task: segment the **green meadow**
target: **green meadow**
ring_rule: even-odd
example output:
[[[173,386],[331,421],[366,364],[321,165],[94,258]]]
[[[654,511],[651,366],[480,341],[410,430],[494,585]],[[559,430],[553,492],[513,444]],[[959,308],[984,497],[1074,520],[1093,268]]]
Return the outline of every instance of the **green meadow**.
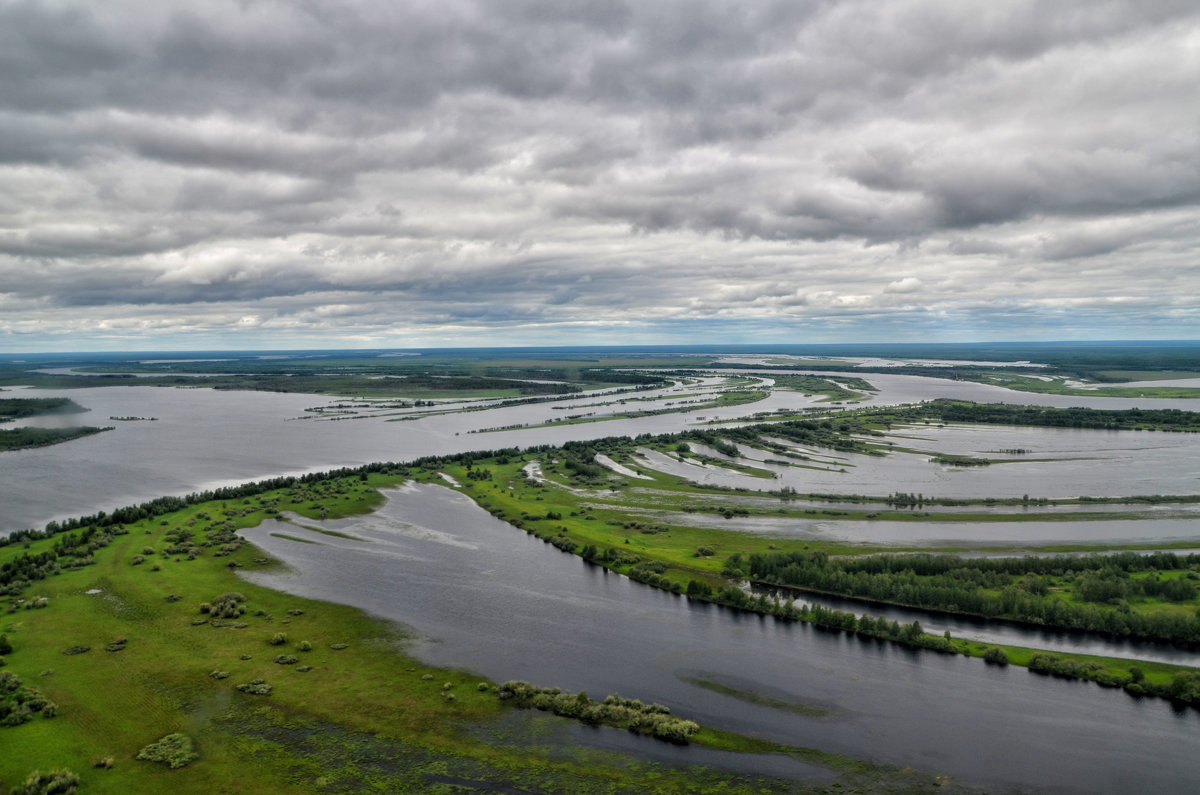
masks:
[[[369,511],[383,500],[378,490],[399,483],[401,475],[366,474],[305,483],[237,500],[219,500],[109,528],[91,536],[93,548],[60,557],[56,571],[6,596],[0,627],[11,648],[0,671],[14,675],[55,704],[53,718],[37,715],[16,726],[0,726],[0,793],[21,784],[32,771],[71,770],[85,792],[245,793],[494,790],[546,792],[749,792],[806,791],[806,785],[703,768],[675,768],[578,745],[562,732],[573,721],[501,700],[497,686],[469,672],[430,668],[407,654],[405,630],[350,607],[304,599],[252,584],[236,572],[273,570],[281,565],[234,533],[285,511],[313,521]],[[849,786],[872,788],[885,781],[911,791],[931,790],[942,781],[918,772],[873,765],[811,749],[790,748],[701,727],[691,741],[714,749],[789,755],[828,768]],[[149,746],[176,734],[191,741],[197,758],[175,754],[182,767],[136,758]],[[24,555],[38,555],[78,533],[0,546],[0,566],[9,570]]]

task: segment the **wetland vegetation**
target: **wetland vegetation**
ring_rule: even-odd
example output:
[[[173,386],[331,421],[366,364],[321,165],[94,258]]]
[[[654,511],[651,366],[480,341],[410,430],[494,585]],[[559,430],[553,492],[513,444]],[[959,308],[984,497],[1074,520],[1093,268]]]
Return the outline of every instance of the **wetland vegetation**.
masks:
[[[50,414],[69,414],[86,412],[84,408],[67,398],[0,398],[0,423],[13,421],[19,419]]]
[[[47,446],[61,443],[112,429],[90,426],[47,428],[27,426],[11,429],[0,429],[0,452]],[[0,424],[40,416],[75,414],[88,411],[70,399],[56,397],[52,398],[0,398]]]
[[[409,655],[402,631],[351,608],[285,594],[240,579],[238,571],[271,571],[281,564],[240,539],[239,531],[269,519],[290,518],[298,530],[276,536],[312,545],[303,521],[321,522],[371,510],[383,501],[380,490],[411,480],[453,487],[499,518],[597,567],[702,603],[809,624],[883,644],[961,655],[1188,704],[1200,703],[1200,672],[1188,666],[972,641],[870,614],[874,603],[899,604],[1088,632],[1192,643],[1198,640],[1197,556],[1173,552],[1025,557],[1021,545],[994,545],[1000,559],[964,558],[957,549],[801,538],[736,529],[736,520],[906,523],[1076,521],[1142,518],[1150,505],[1182,510],[1200,495],[944,497],[879,488],[865,493],[806,493],[772,482],[780,471],[844,472],[855,457],[926,456],[928,465],[973,457],[983,463],[1054,461],[1018,447],[964,457],[919,437],[922,426],[971,423],[1091,429],[1195,432],[1200,426],[1192,412],[1056,410],[939,401],[893,409],[857,408],[815,417],[798,410],[774,414],[768,422],[695,426],[688,431],[456,454],[264,481],[160,500],[14,532],[0,544],[0,689],[6,694],[0,785],[57,780],[102,792],[145,790],[277,792],[460,788],[587,792],[787,790],[809,785],[712,769],[687,770],[561,741],[563,718],[718,749],[783,755],[817,764],[848,788],[946,789],[955,786],[930,774],[865,763],[812,748],[792,748],[699,725],[653,707],[654,692],[602,699],[514,682],[499,686],[471,672],[432,668]],[[457,370],[453,357],[406,371],[380,367],[378,358],[315,364],[239,362],[101,365],[95,375],[44,374],[42,385],[100,386],[139,385],[216,386],[229,372],[230,388],[269,388],[388,398],[493,397],[514,404],[582,396],[582,390],[654,388],[667,375],[625,373],[628,366],[684,370],[715,358],[662,354],[644,357],[495,359]],[[775,389],[800,391],[840,402],[869,397],[872,385],[858,377],[765,373],[775,386],[741,375],[694,403],[667,407],[673,414],[762,401]],[[698,686],[736,701],[819,719],[828,709],[697,675]],[[861,599],[861,608],[849,611],[804,602],[804,590]],[[612,414],[611,418],[653,417],[659,407]],[[729,476],[736,486],[699,482],[709,472]],[[697,474],[688,477],[659,468],[665,463]],[[31,383],[10,368],[7,383]],[[393,381],[424,389],[398,393]],[[134,705],[144,721],[126,720]],[[316,532],[353,540],[336,529]],[[446,411],[474,410],[461,402]]]
[[[0,452],[54,445],[113,429],[109,427],[77,426],[65,428],[49,428],[25,427],[8,430],[0,428]]]
[[[383,499],[378,489],[398,484],[411,473],[404,465],[378,464],[358,469],[270,480],[129,506],[13,534],[0,549],[4,677],[6,754],[0,759],[0,783],[63,776],[96,793],[141,790],[276,792],[436,789],[446,779],[470,787],[554,791],[563,780],[577,792],[712,791],[794,788],[796,784],[706,768],[677,769],[637,761],[622,753],[587,750],[551,737],[559,732],[544,722],[566,718],[720,750],[790,755],[830,771],[849,785],[930,789],[945,780],[914,771],[869,764],[813,749],[789,747],[698,726],[660,706],[614,695],[600,701],[516,682],[496,686],[468,672],[431,668],[406,654],[404,636],[396,628],[351,608],[300,598],[248,583],[236,572],[271,569],[279,564],[243,542],[236,531],[283,514],[317,522],[371,510]],[[513,706],[536,708],[514,723]],[[126,720],[130,704],[137,704],[139,721]]]

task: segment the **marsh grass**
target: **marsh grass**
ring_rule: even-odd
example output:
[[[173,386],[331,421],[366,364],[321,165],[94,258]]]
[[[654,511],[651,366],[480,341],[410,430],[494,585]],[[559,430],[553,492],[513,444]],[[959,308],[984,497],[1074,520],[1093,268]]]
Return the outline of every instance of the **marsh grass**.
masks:
[[[429,789],[429,765],[481,785],[536,790],[567,780],[577,792],[686,791],[701,777],[713,791],[727,790],[739,777],[721,772],[689,773],[645,765],[623,754],[581,750],[568,743],[551,756],[525,745],[481,741],[471,726],[488,727],[510,711],[474,673],[425,667],[404,653],[404,633],[351,607],[300,599],[241,580],[226,564],[232,560],[247,570],[269,570],[274,564],[260,549],[240,544],[230,549],[228,522],[237,528],[255,525],[282,505],[304,516],[325,509],[334,517],[367,510],[382,501],[375,489],[396,484],[397,476],[371,475],[368,482],[269,492],[247,502],[208,503],[132,525],[96,555],[94,564],[36,581],[17,598],[47,606],[0,616],[0,630],[14,646],[4,670],[28,681],[52,669],[55,674],[36,680],[46,699],[58,703],[58,716],[5,729],[0,757],[0,787],[19,784],[35,769],[52,770],[66,763],[78,771],[81,790],[98,793],[173,792],[301,793],[315,791],[317,780],[396,791]],[[361,744],[381,742],[404,753],[363,779],[352,747],[326,743],[318,753],[301,726],[320,726],[325,735]],[[159,572],[127,563],[144,545],[164,546],[166,535],[192,529],[203,552],[192,561],[164,559]],[[202,757],[174,771],[166,764],[131,763],[141,750],[177,733],[193,738]],[[291,630],[310,643],[303,666],[274,664],[273,655],[260,653],[278,630],[272,616],[286,616]],[[62,655],[64,637],[74,645],[103,648],[127,637],[122,653]],[[0,549],[0,561],[53,544],[47,539]],[[215,604],[235,605],[239,620],[209,620]],[[197,616],[197,605],[206,603],[211,613]],[[117,760],[111,767],[92,765],[103,759]]]

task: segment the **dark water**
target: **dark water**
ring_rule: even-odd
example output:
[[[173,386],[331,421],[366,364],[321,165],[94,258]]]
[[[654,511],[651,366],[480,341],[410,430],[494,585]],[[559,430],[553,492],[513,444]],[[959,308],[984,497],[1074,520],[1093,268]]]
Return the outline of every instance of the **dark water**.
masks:
[[[613,692],[665,703],[675,712],[707,724],[941,774],[991,787],[1063,792],[1193,792],[1200,775],[1200,711],[1174,709],[1159,700],[1140,700],[1092,684],[1039,677],[1023,669],[986,666],[982,661],[923,652],[700,604],[634,582],[564,554],[492,517],[461,495],[437,486],[411,486],[399,492],[375,515],[326,524],[362,538],[353,542],[309,532],[292,525],[259,527],[246,535],[293,566],[293,574],[254,578],[291,592],[352,604],[411,626],[422,636],[414,651],[433,664],[469,667],[497,681],[514,678],[602,695]],[[828,711],[824,717],[809,717],[750,704],[688,683],[698,677]],[[281,531],[320,542],[305,545],[270,535]],[[698,748],[681,752],[696,762],[717,761]]]

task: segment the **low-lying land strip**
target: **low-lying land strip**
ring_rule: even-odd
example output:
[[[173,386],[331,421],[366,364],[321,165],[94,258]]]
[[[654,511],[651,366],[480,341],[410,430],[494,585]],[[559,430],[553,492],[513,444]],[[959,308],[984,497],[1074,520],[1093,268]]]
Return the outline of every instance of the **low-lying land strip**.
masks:
[[[81,413],[87,411],[70,399],[58,397],[50,398],[0,398],[0,423],[28,417],[51,414],[60,414]]]
[[[836,450],[883,454],[871,435],[894,423],[949,416],[977,421],[1013,422],[1011,408],[945,402],[910,408],[856,412],[836,420],[806,420],[634,439],[612,438],[527,451],[504,451],[418,461],[416,476],[434,482],[434,473],[448,474],[486,510],[562,549],[651,585],[709,601],[946,651],[1027,665],[1033,670],[1075,676],[1190,703],[1200,703],[1200,670],[1130,661],[1104,661],[1079,655],[1039,655],[1039,650],[997,647],[940,637],[878,619],[748,593],[737,585],[745,579],[880,602],[1019,621],[1043,626],[1186,643],[1200,642],[1199,558],[1172,554],[1029,558],[1006,561],[966,560],[945,555],[879,555],[896,549],[772,537],[672,521],[672,513],[704,512],[735,516],[802,514],[856,520],[963,521],[1097,520],[1138,516],[1137,511],[1036,513],[1037,505],[1082,504],[1088,500],[956,500],[955,504],[1020,504],[1020,514],[934,514],[904,510],[925,503],[920,495],[835,496],[840,499],[891,504],[897,511],[860,511],[719,506],[729,493],[763,494],[705,486],[641,466],[637,448],[654,448],[687,458],[691,439],[734,457],[738,444],[763,448],[763,435]],[[1197,416],[1183,412],[1038,412],[1038,424],[1190,430]],[[598,453],[638,473],[638,480],[628,481],[594,460]],[[1177,498],[1150,496],[1110,500],[1135,505],[1158,501],[1195,502],[1195,495]],[[746,465],[705,456],[704,464],[740,470]],[[536,459],[542,476],[534,480],[523,469]],[[798,494],[774,491],[784,505]],[[657,515],[646,518],[649,504]]]
[[[0,547],[0,738],[0,788],[38,778],[95,792],[202,792],[425,791],[448,788],[557,793],[567,781],[572,792],[714,792],[798,789],[801,784],[701,767],[678,769],[573,744],[546,712],[724,750],[791,755],[829,769],[850,787],[928,789],[942,782],[931,775],[865,763],[813,749],[793,748],[702,727],[635,700],[612,697],[601,702],[517,683],[500,686],[466,672],[428,667],[406,653],[404,633],[353,608],[300,598],[249,583],[236,575],[239,570],[268,570],[279,565],[239,538],[237,531],[283,513],[320,521],[370,510],[383,500],[378,490],[398,484],[409,475],[406,467],[386,464],[162,499],[13,534]]]
[[[672,515],[700,511],[747,516],[774,500],[786,515],[799,494],[707,487],[646,467],[640,449],[687,457],[704,448],[703,465],[742,467],[743,449],[798,455],[886,454],[888,425],[942,418],[943,405],[720,429],[453,455],[259,483],[155,501],[11,534],[0,547],[0,637],[5,693],[0,781],[17,784],[35,768],[47,771],[67,765],[89,791],[278,792],[430,789],[451,781],[481,789],[549,791],[565,780],[579,792],[735,790],[752,784],[724,771],[653,768],[622,755],[518,739],[509,733],[513,720],[555,720],[538,710],[729,750],[786,753],[833,768],[852,786],[927,787],[923,774],[872,767],[810,749],[791,749],[702,727],[627,698],[601,701],[517,683],[500,686],[466,672],[433,669],[406,655],[400,632],[353,609],[291,596],[243,581],[235,573],[279,565],[239,538],[238,531],[284,512],[317,521],[370,510],[383,499],[378,490],[409,479],[451,485],[497,516],[563,550],[647,584],[695,599],[949,654],[963,654],[1188,704],[1200,703],[1200,671],[1194,668],[984,643],[925,633],[921,626],[814,605],[745,587],[746,580],[1113,634],[1194,642],[1200,560],[1183,554],[1119,555],[981,561],[835,542],[790,539],[673,522]],[[893,495],[824,495],[864,504],[863,521],[879,517],[887,507],[923,522],[921,496]],[[702,686],[751,702],[804,714],[808,708],[710,681]],[[1152,417],[1155,428],[1188,429],[1194,417]],[[595,460],[598,453],[642,477],[629,478]],[[1023,511],[1049,503],[1024,499]],[[830,519],[853,513],[831,506]],[[511,703],[538,709],[513,713]],[[648,519],[647,503],[662,513]]]
[[[111,427],[77,426],[78,427],[54,428],[24,427],[12,429],[0,429],[0,452],[53,445],[112,429]],[[82,413],[88,410],[66,398],[55,397],[51,398],[0,398],[0,424],[37,416]]]

